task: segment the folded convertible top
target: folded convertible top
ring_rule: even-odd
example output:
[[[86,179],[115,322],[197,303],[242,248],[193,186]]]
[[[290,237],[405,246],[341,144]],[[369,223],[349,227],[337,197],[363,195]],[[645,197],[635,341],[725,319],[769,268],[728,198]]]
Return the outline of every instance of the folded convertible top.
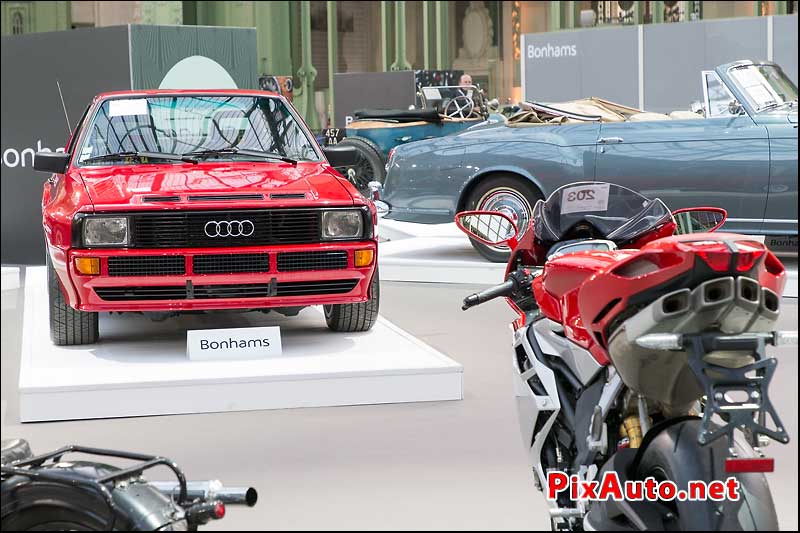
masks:
[[[405,110],[399,109],[395,110],[389,109],[361,109],[355,111],[354,115],[358,119],[367,119],[390,120],[400,122],[414,122],[418,121],[435,122],[441,122],[443,117],[434,109],[423,109]]]

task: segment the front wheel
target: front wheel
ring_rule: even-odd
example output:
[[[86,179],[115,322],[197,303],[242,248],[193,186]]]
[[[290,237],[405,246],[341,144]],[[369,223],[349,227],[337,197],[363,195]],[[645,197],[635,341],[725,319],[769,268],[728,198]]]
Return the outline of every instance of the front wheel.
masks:
[[[99,318],[97,312],[88,312],[77,310],[70,306],[64,297],[58,277],[52,265],[48,255],[47,260],[48,294],[49,298],[49,319],[51,340],[56,346],[71,345],[93,344],[97,342],[99,337]]]
[[[765,476],[760,473],[747,473],[729,474],[725,472],[725,459],[729,456],[726,438],[722,438],[702,447],[697,441],[700,420],[691,420],[665,429],[650,443],[644,452],[638,470],[638,478],[654,477],[657,481],[671,480],[676,483],[678,490],[686,490],[689,482],[696,480],[710,482],[715,480],[724,481],[729,477],[736,477],[740,485],[740,500],[717,502],[711,500],[697,501],[679,501],[663,502],[671,509],[675,528],[682,531],[691,530],[719,531],[724,530],[761,530],[778,531],[778,522],[770,490]],[[746,443],[738,438],[734,441],[738,457],[755,457],[754,451]]]
[[[368,184],[374,181],[384,184],[386,176],[385,162],[379,147],[374,143],[368,139],[360,137],[346,137],[337,144],[341,146],[352,146],[357,152],[357,162],[351,167],[347,167],[337,168],[337,170],[350,180],[362,195],[368,198],[370,193]]]
[[[327,325],[332,331],[341,332],[360,332],[367,331],[372,328],[376,321],[378,316],[380,296],[380,285],[378,271],[376,270],[373,279],[371,289],[371,297],[365,302],[354,304],[342,304],[324,305],[323,308]]]
[[[465,204],[467,210],[496,211],[506,214],[513,220],[518,229],[520,237],[528,228],[531,220],[533,207],[542,196],[536,187],[530,181],[512,174],[496,174],[483,180],[470,192]],[[508,262],[510,255],[510,249],[506,245],[492,246],[470,239],[472,246],[484,257],[490,261],[500,263]]]

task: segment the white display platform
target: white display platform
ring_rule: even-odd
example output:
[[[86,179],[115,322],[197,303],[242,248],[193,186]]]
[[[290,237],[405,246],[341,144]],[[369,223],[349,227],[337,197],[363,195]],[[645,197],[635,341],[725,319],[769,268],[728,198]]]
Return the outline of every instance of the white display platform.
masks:
[[[378,234],[383,239],[389,239],[379,244],[380,278],[387,281],[401,281],[497,285],[503,281],[506,264],[492,263],[485,259],[473,248],[465,234],[460,231],[454,223],[446,224],[417,224],[384,219],[380,219]]]
[[[19,275],[20,271],[19,267],[13,266],[1,266],[1,285],[2,291],[17,289],[20,285]]]
[[[158,323],[136,314],[100,315],[101,342],[91,346],[53,347],[48,336],[48,315],[45,267],[29,267],[26,272],[23,340],[19,384],[21,421],[26,422],[286,408],[455,400],[463,399],[462,366],[380,317],[371,332],[352,334],[329,332],[320,309],[309,307],[293,318],[275,314],[222,312],[174,317]],[[186,358],[186,329],[258,326],[277,325],[282,328],[283,356],[263,360],[191,362]]]

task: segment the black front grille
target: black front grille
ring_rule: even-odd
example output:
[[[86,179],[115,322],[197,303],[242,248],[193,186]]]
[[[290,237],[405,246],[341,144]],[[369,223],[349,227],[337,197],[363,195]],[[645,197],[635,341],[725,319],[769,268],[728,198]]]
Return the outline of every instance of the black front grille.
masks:
[[[295,271],[347,269],[348,255],[347,251],[318,251],[316,252],[287,252],[278,254],[277,263],[278,271],[288,272]]]
[[[180,285],[178,286],[157,286],[113,287],[95,288],[96,292],[101,299],[108,301],[150,300],[185,300],[187,297],[186,285]]]
[[[342,294],[348,293],[356,287],[358,280],[354,279],[346,280],[333,280],[294,282],[251,284],[202,285],[192,287],[193,299],[248,298],[263,298],[273,296],[296,296]],[[102,287],[94,289],[99,297],[106,301],[169,300],[183,300],[190,299],[187,285],[179,286],[144,286],[122,287]]]
[[[109,276],[148,276],[171,275],[180,275],[185,274],[185,258],[182,256],[133,256],[129,257],[108,257],[108,270]]]
[[[190,211],[146,213],[135,214],[131,218],[133,246],[143,248],[184,247],[221,247],[263,245],[317,243],[320,239],[320,211],[315,209],[275,209],[265,210]],[[209,222],[209,234],[216,235],[216,223],[222,223],[219,232],[223,235],[211,237],[206,232],[206,227]],[[241,228],[235,223],[230,229],[226,223],[235,221],[246,223],[245,227]],[[250,233],[250,228],[246,221],[252,222],[252,235],[238,235],[241,229],[246,233]]]
[[[353,290],[357,284],[357,280],[351,279],[349,280],[306,281],[302,282],[289,282],[279,283],[277,287],[277,296],[295,296],[321,294],[338,294],[347,293]]]
[[[202,255],[194,256],[193,261],[193,272],[196,274],[223,274],[242,273],[269,272],[269,255],[266,253],[253,253],[249,254],[224,254]]]

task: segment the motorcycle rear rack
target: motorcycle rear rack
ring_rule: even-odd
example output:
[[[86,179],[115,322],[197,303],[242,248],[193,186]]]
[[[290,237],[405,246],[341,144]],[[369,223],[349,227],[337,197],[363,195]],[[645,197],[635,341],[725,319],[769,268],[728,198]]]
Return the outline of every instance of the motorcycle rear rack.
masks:
[[[727,434],[729,446],[733,450],[734,430],[741,430],[751,445],[758,446],[758,436],[763,435],[785,444],[789,442],[789,437],[768,395],[769,386],[777,366],[777,359],[765,356],[765,344],[775,342],[772,334],[757,334],[721,335],[716,332],[691,335],[683,335],[683,344],[688,354],[688,363],[704,390],[706,401],[698,439],[699,444],[705,445]],[[724,350],[750,352],[756,362],[739,368],[730,368],[717,365],[704,360],[708,353]],[[711,420],[717,414],[726,422],[718,428]],[[730,394],[737,393],[746,395],[747,400],[737,401]],[[767,428],[767,415],[772,419],[775,429]]]
[[[3,477],[20,476],[31,479],[59,483],[98,493],[109,507],[110,517],[108,531],[113,530],[116,512],[112,494],[113,488],[108,487],[118,481],[138,477],[145,471],[158,466],[166,466],[175,474],[179,485],[178,505],[187,504],[187,482],[184,474],[174,461],[164,457],[80,446],[76,445],[69,445],[48,453],[0,467],[0,471]],[[96,479],[92,479],[64,470],[49,469],[37,470],[50,460],[54,464],[60,462],[64,455],[72,453],[140,461],[139,463]]]

